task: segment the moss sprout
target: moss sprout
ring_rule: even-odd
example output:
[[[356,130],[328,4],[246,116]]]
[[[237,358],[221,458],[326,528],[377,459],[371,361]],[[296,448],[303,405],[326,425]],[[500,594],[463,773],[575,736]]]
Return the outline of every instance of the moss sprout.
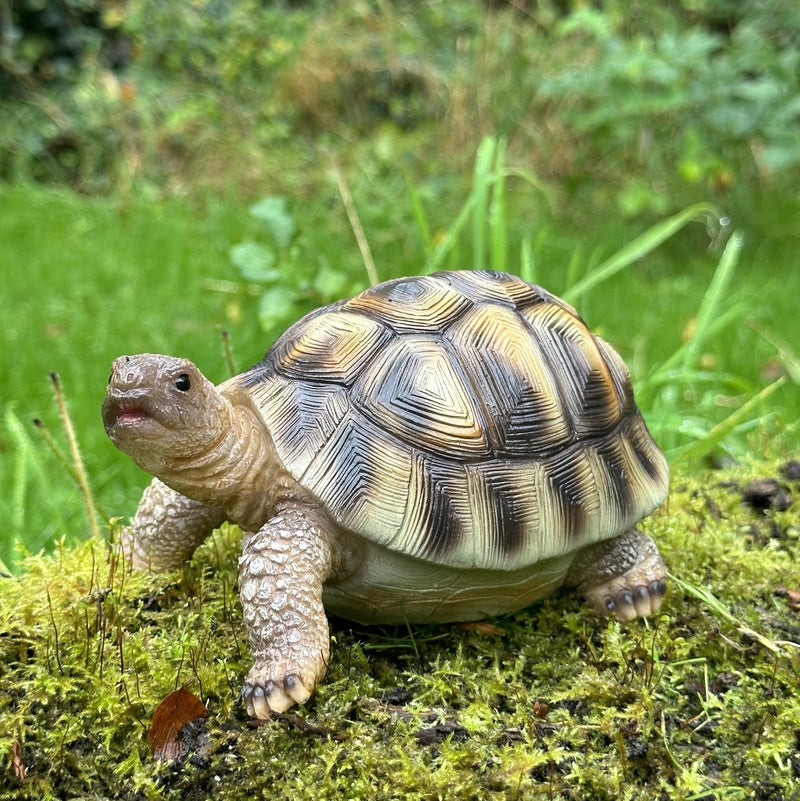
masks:
[[[676,475],[668,502],[644,524],[658,542],[674,576],[671,593],[658,617],[625,625],[595,618],[576,598],[565,593],[487,626],[362,627],[334,619],[334,649],[329,675],[308,706],[259,726],[251,725],[237,699],[249,657],[236,592],[237,529],[229,526],[214,534],[182,571],[161,575],[130,573],[96,540],[27,559],[22,575],[0,581],[0,798],[239,799],[262,797],[296,799],[643,799],[798,798],[800,772],[800,623],[796,593],[800,588],[800,483],[780,477],[777,462],[696,475]],[[168,693],[184,685],[202,700],[210,713],[180,759],[164,763],[156,761],[145,737],[155,708]],[[786,509],[756,508],[743,502],[743,489],[751,478],[775,477],[795,501]]]

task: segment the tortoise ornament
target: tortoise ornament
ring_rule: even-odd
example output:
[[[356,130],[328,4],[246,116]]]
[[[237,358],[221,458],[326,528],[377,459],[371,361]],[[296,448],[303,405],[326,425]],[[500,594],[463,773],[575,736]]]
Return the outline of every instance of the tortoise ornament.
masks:
[[[115,360],[102,414],[111,441],[154,476],[122,541],[135,567],[162,570],[179,566],[214,528],[229,519],[245,530],[238,587],[254,662],[242,690],[248,713],[261,718],[307,701],[328,665],[329,635],[325,610],[361,622],[465,621],[519,610],[563,585],[575,587],[597,611],[628,619],[654,613],[665,591],[665,568],[654,542],[634,526],[664,500],[668,484],[667,465],[635,405],[628,371],[616,351],[589,330],[572,307],[541,288],[501,272],[457,271],[389,281],[308,314],[284,333],[256,366],[216,387],[188,360],[147,353]]]

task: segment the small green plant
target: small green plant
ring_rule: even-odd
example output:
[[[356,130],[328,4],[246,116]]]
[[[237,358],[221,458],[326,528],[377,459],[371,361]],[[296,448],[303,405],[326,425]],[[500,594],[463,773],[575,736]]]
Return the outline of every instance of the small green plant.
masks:
[[[622,163],[630,175],[616,174],[623,181],[616,200],[621,213],[632,216],[644,211],[661,213],[670,207],[675,186],[701,186],[705,192],[724,192],[744,174],[769,178],[800,165],[800,138],[796,132],[800,113],[800,77],[797,41],[800,19],[797,9],[781,3],[742,3],[728,12],[731,26],[727,34],[720,25],[683,25],[663,13],[640,10],[640,19],[628,13],[627,4],[607,2],[597,7],[581,6],[559,21],[553,31],[563,45],[582,43],[585,52],[577,62],[548,77],[541,89],[541,96],[559,103],[559,116],[575,134],[575,161],[583,165],[606,164],[616,171]],[[605,157],[609,152],[618,154],[613,163]]]
[[[228,254],[242,281],[259,297],[257,314],[260,324],[265,331],[273,335],[284,329],[312,306],[330,302],[353,290],[352,279],[332,268],[323,254],[310,255],[286,198],[279,196],[267,196],[249,207],[248,214],[257,223],[253,236],[233,246]]]

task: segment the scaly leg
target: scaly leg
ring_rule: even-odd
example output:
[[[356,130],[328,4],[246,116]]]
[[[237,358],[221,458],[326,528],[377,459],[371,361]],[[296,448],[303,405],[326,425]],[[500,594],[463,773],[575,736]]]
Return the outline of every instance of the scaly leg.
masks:
[[[654,614],[660,606],[666,590],[666,569],[657,547],[651,538],[636,528],[613,539],[588,546],[576,556],[565,581],[565,586],[574,586],[600,614],[613,614],[623,621]]]
[[[134,568],[159,572],[178,567],[189,559],[194,551],[213,530],[224,522],[227,517],[222,509],[208,506],[184,496],[168,487],[158,479],[154,479],[142,495],[131,525],[122,530],[120,540],[122,550]]]
[[[322,586],[331,571],[332,553],[323,522],[311,512],[297,507],[286,507],[257,532],[245,538],[239,564],[240,597],[254,663],[244,683],[242,694],[249,715],[268,719],[270,711],[283,712],[295,703],[304,704],[310,697],[317,682],[326,673],[330,644],[328,625],[322,602]]]

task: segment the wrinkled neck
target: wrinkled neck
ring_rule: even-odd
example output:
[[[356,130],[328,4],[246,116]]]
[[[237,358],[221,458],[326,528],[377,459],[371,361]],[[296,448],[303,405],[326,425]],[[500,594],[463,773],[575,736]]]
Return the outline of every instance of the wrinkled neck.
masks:
[[[230,423],[222,427],[220,438],[202,453],[186,458],[173,459],[169,466],[169,475],[162,480],[180,493],[212,506],[224,507],[230,519],[248,529],[258,528],[271,516],[275,501],[276,488],[283,483],[279,480],[284,473],[279,463],[270,437],[261,420],[250,407],[226,403]]]

